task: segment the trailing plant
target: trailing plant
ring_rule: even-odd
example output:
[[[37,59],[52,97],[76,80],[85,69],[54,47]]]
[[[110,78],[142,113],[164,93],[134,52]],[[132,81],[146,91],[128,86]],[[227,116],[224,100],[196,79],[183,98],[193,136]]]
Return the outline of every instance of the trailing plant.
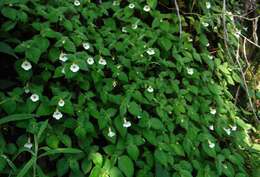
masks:
[[[251,176],[253,165],[247,162],[250,158],[249,148],[251,144],[248,132],[253,129],[237,115],[238,108],[234,104],[233,96],[229,91],[229,87],[241,81],[235,66],[226,61],[234,56],[238,40],[232,15],[226,14],[226,27],[231,53],[227,55],[222,37],[224,33],[222,19],[222,4],[217,1],[199,1],[193,6],[194,14],[185,16],[181,8],[179,13],[163,6],[159,1],[154,0],[93,2],[89,0],[62,1],[24,0],[2,0],[0,4],[1,12],[1,36],[2,70],[0,100],[0,146],[0,174],[12,176],[53,176],[128,177],[173,176],[190,177],[219,176],[240,177]],[[175,1],[175,6],[180,2]]]

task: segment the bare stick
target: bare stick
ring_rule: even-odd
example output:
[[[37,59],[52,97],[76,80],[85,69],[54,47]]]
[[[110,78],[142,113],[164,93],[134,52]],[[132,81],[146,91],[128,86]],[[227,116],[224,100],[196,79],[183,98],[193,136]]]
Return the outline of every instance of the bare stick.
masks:
[[[243,42],[243,51],[244,57],[248,66],[250,66],[250,64],[247,58],[246,47],[246,39],[244,39]]]
[[[179,10],[179,7],[177,1],[178,0],[174,0],[175,5],[178,17],[179,21],[179,30],[180,36],[181,38],[182,31],[182,27],[181,18]]]
[[[223,4],[222,15],[223,20],[224,34],[224,40],[225,46],[227,49],[228,44],[227,46],[227,40],[228,36],[227,36],[226,21],[226,0],[223,0]]]
[[[255,109],[250,96],[248,88],[245,77],[245,73],[244,75],[243,70],[239,60],[239,49],[240,45],[238,41],[238,44],[236,54],[236,61],[238,64],[241,75],[242,75],[243,83],[245,87],[245,88],[248,98],[250,106],[253,112],[255,122],[258,123],[259,121],[257,116],[256,113]]]
[[[247,40],[249,42],[259,48],[260,48],[260,45],[257,44],[249,39],[245,36],[241,34],[238,34]]]

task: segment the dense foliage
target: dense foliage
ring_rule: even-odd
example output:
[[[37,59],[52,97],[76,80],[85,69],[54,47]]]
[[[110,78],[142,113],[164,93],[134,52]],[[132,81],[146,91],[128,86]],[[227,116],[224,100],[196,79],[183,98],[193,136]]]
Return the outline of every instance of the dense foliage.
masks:
[[[200,1],[193,7],[202,15],[181,16],[182,30],[180,34],[179,21],[176,11],[163,8],[156,0],[112,1],[97,3],[86,0],[76,1],[12,0],[1,0],[1,60],[0,125],[0,176],[65,176],[78,177],[82,176],[99,177],[150,177],[154,176],[209,177],[219,176],[238,177],[250,176],[250,163],[246,163],[248,156],[243,150],[248,149],[247,125],[237,116],[232,94],[228,91],[228,87],[240,81],[234,66],[229,66],[223,48],[221,14],[222,5],[215,2]],[[230,42],[230,49],[237,44],[236,33],[232,16],[228,14],[226,19]]]

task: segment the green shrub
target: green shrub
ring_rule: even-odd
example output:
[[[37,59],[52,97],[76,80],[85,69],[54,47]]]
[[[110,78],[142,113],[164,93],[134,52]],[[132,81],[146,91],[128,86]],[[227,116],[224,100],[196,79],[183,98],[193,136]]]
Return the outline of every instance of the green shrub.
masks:
[[[156,0],[125,2],[111,1],[96,3],[85,0],[78,1],[2,0],[0,4],[1,10],[1,49],[5,66],[9,67],[2,79],[0,98],[1,115],[0,124],[1,128],[0,139],[1,143],[0,174],[16,176],[54,176],[127,177],[174,176],[189,177],[193,176],[204,177],[224,176],[241,177],[250,175],[245,162],[246,158],[244,153],[247,125],[236,116],[236,108],[227,87],[239,81],[239,78],[225,60],[226,55],[218,37],[220,25],[214,15],[222,7],[212,2],[211,7],[204,0],[195,6],[204,10],[201,18],[191,17],[182,19],[183,33],[179,36],[179,22],[176,13],[161,9]],[[231,45],[237,39],[231,35]],[[231,25],[231,19],[227,19]],[[229,31],[234,29],[230,26]]]

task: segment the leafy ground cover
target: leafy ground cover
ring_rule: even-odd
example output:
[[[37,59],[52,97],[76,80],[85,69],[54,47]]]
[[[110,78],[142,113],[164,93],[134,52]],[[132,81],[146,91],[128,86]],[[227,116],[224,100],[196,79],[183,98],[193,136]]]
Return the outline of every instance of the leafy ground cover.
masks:
[[[65,176],[78,177],[82,176],[99,177],[150,177],[154,176],[193,177],[212,177],[216,176],[241,177],[252,176],[258,152],[249,147],[252,146],[248,132],[255,130],[250,124],[245,123],[238,114],[239,110],[234,103],[234,97],[229,89],[242,82],[236,65],[231,65],[229,59],[234,57],[238,40],[238,30],[231,12],[225,12],[226,28],[229,39],[228,43],[230,51],[229,55],[223,41],[224,28],[223,23],[222,4],[217,1],[200,1],[193,5],[189,3],[186,8],[193,8],[196,13],[187,15],[180,11],[180,16],[170,6],[179,5],[173,3],[167,8],[157,0],[91,2],[87,0],[64,1],[22,0],[2,0],[0,4],[1,12],[0,47],[1,56],[0,129],[0,174],[4,176],[51,176]],[[180,6],[184,5],[176,1]]]

